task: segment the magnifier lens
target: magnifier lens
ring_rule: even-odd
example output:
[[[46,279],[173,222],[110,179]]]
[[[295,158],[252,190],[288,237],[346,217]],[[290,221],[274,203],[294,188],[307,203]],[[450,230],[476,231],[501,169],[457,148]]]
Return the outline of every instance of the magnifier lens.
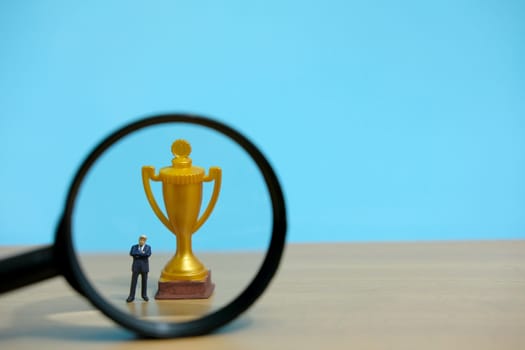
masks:
[[[72,240],[82,271],[97,292],[111,305],[139,319],[156,322],[185,322],[201,318],[225,306],[237,297],[252,280],[259,270],[270,242],[272,231],[272,206],[269,192],[260,169],[248,153],[229,137],[209,127],[188,123],[175,122],[148,126],[132,133],[117,141],[100,156],[85,176],[75,201],[72,217]],[[213,165],[222,169],[222,180],[217,201],[209,217],[191,236],[191,252],[211,273],[211,281],[215,286],[210,298],[155,300],[159,287],[159,278],[177,250],[177,237],[157,216],[148,201],[143,183],[142,170],[143,166],[153,166],[157,176],[161,168],[172,167],[172,144],[179,139],[187,141],[191,147],[190,157],[193,166],[202,167],[206,176]],[[151,251],[147,287],[148,302],[142,301],[141,280],[139,275],[134,302],[126,303],[130,291],[132,258],[129,254],[132,245],[138,244],[139,235],[146,235]],[[163,181],[149,181],[155,201],[172,226],[186,225],[168,214],[166,205],[170,206],[175,199],[183,204],[174,207],[184,207],[184,197],[178,196],[172,197],[163,190]],[[202,198],[198,216],[202,216],[210,201],[215,182],[202,182]]]

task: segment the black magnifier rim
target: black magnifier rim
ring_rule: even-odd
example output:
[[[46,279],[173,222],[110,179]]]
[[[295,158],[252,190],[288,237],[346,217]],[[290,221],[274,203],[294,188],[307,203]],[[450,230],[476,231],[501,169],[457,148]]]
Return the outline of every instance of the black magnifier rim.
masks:
[[[56,240],[60,253],[70,267],[66,276],[72,285],[106,315],[117,323],[145,337],[164,338],[169,338],[200,335],[208,333],[234,319],[252,305],[259,296],[264,292],[274,275],[279,265],[285,245],[285,239],[287,226],[285,205],[283,193],[277,177],[269,162],[258,148],[249,140],[237,131],[223,123],[206,117],[188,114],[162,114],[141,119],[127,125],[112,133],[96,146],[83,162],[75,176],[68,193],[66,205],[61,223],[57,231]],[[83,273],[74,251],[72,239],[72,216],[78,191],[85,176],[102,153],[119,140],[133,132],[143,128],[168,123],[186,123],[204,126],[215,130],[227,136],[243,148],[253,159],[262,173],[269,192],[272,204],[273,217],[272,234],[269,246],[262,264],[254,278],[241,294],[236,297],[232,302],[216,311],[196,320],[180,323],[170,323],[141,320],[117,308],[99,295]]]

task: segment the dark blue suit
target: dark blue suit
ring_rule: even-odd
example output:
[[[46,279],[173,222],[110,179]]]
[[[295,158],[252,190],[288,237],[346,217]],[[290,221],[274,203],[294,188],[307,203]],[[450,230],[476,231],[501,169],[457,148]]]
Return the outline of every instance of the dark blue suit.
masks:
[[[133,258],[132,269],[132,275],[130,291],[129,298],[134,299],[136,287],[139,273],[142,277],[141,282],[141,290],[142,298],[147,298],[147,277],[149,270],[149,258],[151,254],[151,248],[149,245],[145,244],[141,250],[138,244],[132,246],[130,250],[130,254]]]

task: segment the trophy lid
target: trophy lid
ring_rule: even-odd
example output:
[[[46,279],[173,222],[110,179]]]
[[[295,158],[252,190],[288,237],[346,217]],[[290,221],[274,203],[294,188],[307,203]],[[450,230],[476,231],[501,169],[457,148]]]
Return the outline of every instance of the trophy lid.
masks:
[[[172,166],[163,168],[161,169],[159,174],[163,182],[177,184],[184,184],[199,183],[203,181],[205,171],[202,167],[192,166],[192,161],[189,156],[191,152],[191,146],[189,142],[183,139],[179,139],[172,143],[171,152],[176,157],[172,159]]]

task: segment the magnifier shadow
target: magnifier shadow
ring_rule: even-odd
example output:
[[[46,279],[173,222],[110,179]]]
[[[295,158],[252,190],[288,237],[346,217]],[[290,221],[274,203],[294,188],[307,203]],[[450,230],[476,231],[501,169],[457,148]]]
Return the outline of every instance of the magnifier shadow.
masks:
[[[13,299],[12,304],[21,304],[11,310],[12,317],[8,323],[0,328],[0,339],[4,341],[33,338],[38,339],[87,341],[94,342],[116,342],[135,339],[136,335],[120,327],[107,318],[99,311],[95,309],[86,301],[82,298],[73,294],[74,292],[62,281],[54,280],[46,284],[53,286],[52,293],[41,292],[40,286],[25,290],[26,296],[23,303],[15,302],[14,295],[6,297]],[[64,290],[71,291],[71,295],[64,296]],[[57,297],[49,297],[50,294],[57,294]],[[32,299],[38,301],[28,301]]]
[[[55,280],[45,283],[52,288],[51,293],[47,291],[41,292],[37,290],[41,287],[32,287],[25,290],[26,296],[22,297],[24,301],[9,311],[12,315],[9,324],[0,326],[0,339],[4,342],[15,341],[19,339],[41,339],[98,343],[120,343],[140,339],[137,335],[118,326],[82,298],[73,294],[70,288],[63,281]],[[138,317],[142,313],[147,314],[148,306],[164,310],[161,314],[172,312],[176,309],[179,314],[194,315],[200,313],[205,314],[201,307],[208,308],[197,304],[176,305],[178,303],[162,302],[160,306],[154,306],[155,302],[144,302],[127,304],[130,310],[135,310]],[[236,332],[250,326],[251,322],[249,315],[244,315],[213,333],[222,334]],[[56,297],[49,297],[54,291],[58,291]],[[72,295],[63,295],[70,290]],[[31,299],[39,299],[38,301],[25,301]],[[6,297],[14,299],[15,295]],[[35,297],[31,298],[32,293]]]

